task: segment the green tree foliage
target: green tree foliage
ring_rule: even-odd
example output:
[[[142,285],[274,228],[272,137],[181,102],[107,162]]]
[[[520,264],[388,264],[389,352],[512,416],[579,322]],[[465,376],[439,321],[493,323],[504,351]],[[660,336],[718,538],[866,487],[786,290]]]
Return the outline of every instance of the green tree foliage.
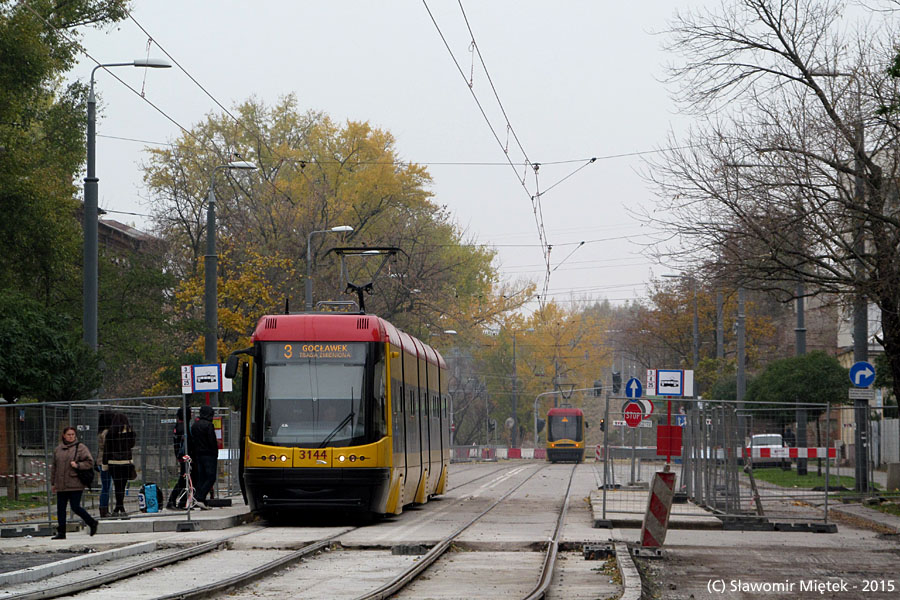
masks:
[[[834,358],[819,350],[804,355],[777,360],[772,362],[749,383],[745,399],[752,402],[840,404],[848,403],[847,390],[849,386],[848,371]],[[814,417],[825,409],[808,408],[810,417]],[[785,413],[793,413],[794,408],[784,407]]]
[[[75,0],[64,2],[33,0],[26,3],[0,0],[0,165],[0,281],[4,317],[2,336],[7,351],[0,372],[4,396],[9,399],[25,396],[48,400],[67,400],[87,397],[99,386],[97,356],[80,343],[81,238],[77,176],[85,156],[84,141],[86,88],[82,83],[62,84],[62,75],[73,67],[80,51],[78,29],[87,26],[99,26],[123,19],[128,2],[121,0]]]
[[[166,268],[164,250],[161,244],[150,242],[137,250],[125,252],[108,250],[101,251],[99,303],[98,307],[100,352],[104,365],[105,378],[102,392],[105,397],[126,397],[139,395],[155,382],[155,372],[159,365],[173,360],[173,347],[178,347],[178,339],[187,339],[171,319],[172,291],[177,284],[174,274]],[[181,393],[179,387],[172,393]]]
[[[36,302],[16,293],[6,292],[0,294],[0,344],[6,351],[0,354],[0,395],[9,402],[25,397],[46,401],[66,401],[88,398],[101,382],[98,355],[90,350],[70,328],[66,318]]]
[[[0,207],[4,216],[0,221],[0,288],[20,290],[49,304],[62,302],[69,305],[68,312],[77,313],[68,290],[77,289],[79,238],[75,178],[84,158],[83,134],[86,90],[82,84],[60,85],[60,76],[73,66],[79,49],[76,27],[113,22],[123,17],[127,3],[121,0],[76,0],[64,3],[37,0],[27,3],[0,1],[0,163]]]
[[[374,294],[365,301],[367,310],[387,318],[414,334],[424,337],[444,318],[472,318],[482,304],[487,312],[496,310],[491,252],[468,244],[445,208],[431,201],[430,177],[423,167],[401,161],[390,133],[359,122],[336,123],[324,114],[298,111],[295,98],[290,95],[272,107],[251,99],[234,110],[241,123],[222,115],[212,115],[168,148],[152,151],[144,173],[158,214],[159,232],[169,243],[171,266],[183,282],[178,291],[178,317],[186,322],[202,320],[202,257],[205,252],[207,197],[213,168],[231,161],[237,153],[260,168],[252,174],[219,170],[215,178],[220,269],[219,298],[222,353],[247,344],[247,338],[261,313],[282,311],[286,300],[295,311],[304,307],[303,283],[308,265],[313,276],[314,301],[343,299],[338,259],[329,251],[336,246],[399,247],[403,252],[381,272]],[[381,257],[365,257],[347,260],[349,280],[364,284],[373,277]],[[309,234],[339,225],[353,226],[350,234]],[[306,265],[307,242],[311,241],[312,264]]]

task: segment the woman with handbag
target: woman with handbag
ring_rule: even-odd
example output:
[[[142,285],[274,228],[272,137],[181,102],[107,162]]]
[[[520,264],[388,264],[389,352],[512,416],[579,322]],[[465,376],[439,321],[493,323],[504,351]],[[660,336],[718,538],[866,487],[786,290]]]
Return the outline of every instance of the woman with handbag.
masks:
[[[66,539],[66,525],[67,507],[71,506],[72,511],[83,519],[90,529],[90,536],[96,535],[98,523],[80,504],[85,486],[78,474],[78,470],[86,470],[91,474],[94,464],[93,458],[87,446],[78,441],[75,427],[68,426],[63,430],[60,443],[54,450],[54,456],[51,466],[51,492],[57,493],[57,511],[58,525],[57,534],[51,538],[55,540]]]
[[[107,467],[113,483],[115,500],[115,507],[112,513],[113,517],[126,518],[127,514],[124,507],[125,488],[128,480],[136,478],[135,468],[133,463],[132,452],[136,439],[135,433],[125,415],[119,412],[115,412],[111,415],[109,427],[105,438],[103,460]]]

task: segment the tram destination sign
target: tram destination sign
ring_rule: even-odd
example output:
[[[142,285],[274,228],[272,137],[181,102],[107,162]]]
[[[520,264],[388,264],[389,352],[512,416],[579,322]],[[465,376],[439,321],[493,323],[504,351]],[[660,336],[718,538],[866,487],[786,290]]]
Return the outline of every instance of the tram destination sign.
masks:
[[[281,363],[302,362],[310,360],[326,361],[333,360],[344,362],[362,363],[365,359],[365,344],[358,342],[270,342],[265,344],[265,359],[267,363]]]

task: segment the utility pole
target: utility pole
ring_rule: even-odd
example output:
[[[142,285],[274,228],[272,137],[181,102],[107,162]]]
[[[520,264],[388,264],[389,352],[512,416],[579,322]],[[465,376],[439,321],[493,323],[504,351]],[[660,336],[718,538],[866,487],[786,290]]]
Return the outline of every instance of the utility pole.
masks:
[[[747,437],[746,424],[746,417],[744,414],[744,404],[743,402],[746,390],[745,369],[745,290],[742,285],[738,290],[737,325],[736,340],[737,362],[736,395],[738,415],[738,425],[741,447],[743,448]]]
[[[797,296],[796,306],[797,316],[797,325],[795,329],[795,334],[796,356],[804,356],[806,352],[806,335],[804,301],[804,285],[802,281],[797,284],[796,292]],[[797,430],[796,440],[797,446],[803,448],[807,447],[807,410],[798,406],[796,410]],[[807,471],[808,463],[806,458],[798,458],[797,463],[797,475],[806,475]]]
[[[716,293],[716,359],[724,359],[724,333],[723,310],[724,301],[723,300],[723,292],[719,289]]]
[[[517,393],[517,377],[516,354],[516,332],[513,330],[513,350],[512,373],[512,408],[513,426],[511,434],[511,447],[516,449],[518,436],[517,407],[518,400]]]
[[[855,434],[855,479],[857,492],[869,492],[868,474],[868,443],[869,405],[866,399],[854,399],[854,408],[856,429]],[[861,291],[857,291],[853,306],[853,322],[854,362],[868,361],[868,305],[867,298]],[[865,203],[865,184],[861,173],[863,168],[862,157],[864,150],[864,133],[861,112],[858,105],[858,119],[856,137],[857,146],[855,154],[855,199],[858,206],[862,207]],[[856,271],[858,280],[862,278],[864,269],[863,256],[865,249],[865,241],[863,235],[863,221],[857,227],[854,251],[856,258]],[[860,102],[860,92],[858,88],[857,104]]]

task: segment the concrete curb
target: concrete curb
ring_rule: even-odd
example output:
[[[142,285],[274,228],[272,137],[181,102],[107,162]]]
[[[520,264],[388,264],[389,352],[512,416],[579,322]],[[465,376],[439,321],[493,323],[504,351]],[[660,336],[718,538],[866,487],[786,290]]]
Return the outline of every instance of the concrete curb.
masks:
[[[169,516],[165,518],[152,519],[102,520],[98,532],[104,534],[143,533],[158,532],[176,532],[178,525],[187,521],[186,515],[179,517]],[[249,511],[245,512],[217,517],[192,518],[191,522],[195,524],[197,530],[222,530],[241,525],[251,520],[254,516]]]
[[[158,545],[155,541],[134,544],[121,548],[117,548],[105,551],[87,554],[33,567],[0,574],[0,588],[13,584],[29,583],[45,578],[60,575],[78,569],[118,558],[122,558],[155,551]]]
[[[620,597],[620,600],[640,600],[642,593],[642,585],[640,575],[632,557],[628,547],[624,542],[615,542],[616,558],[618,568],[622,579],[623,593]]]
[[[900,517],[893,516],[885,513],[856,504],[838,505],[829,505],[829,512],[838,516],[860,521],[872,528],[891,530],[894,533],[900,533]]]

